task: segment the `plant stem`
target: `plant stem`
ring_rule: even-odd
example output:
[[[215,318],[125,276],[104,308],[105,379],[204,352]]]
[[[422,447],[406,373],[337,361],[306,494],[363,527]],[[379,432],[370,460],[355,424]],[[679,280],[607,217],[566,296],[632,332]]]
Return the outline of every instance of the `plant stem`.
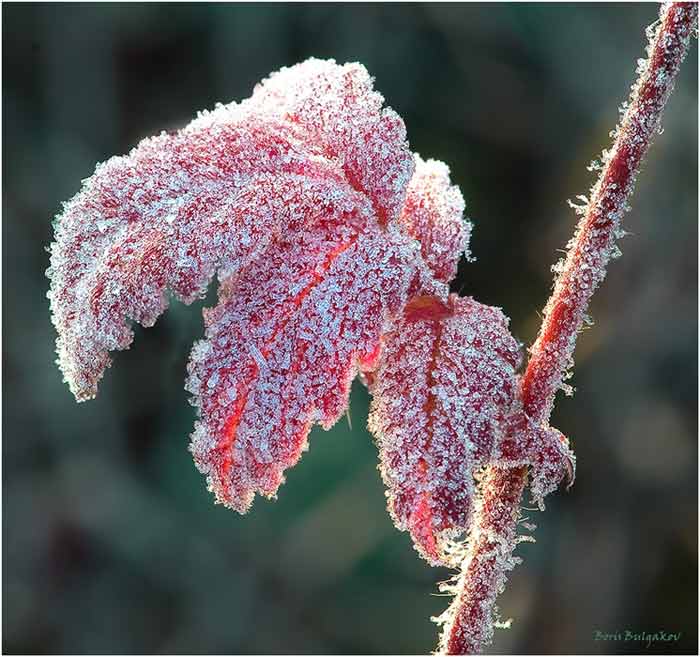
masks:
[[[486,471],[482,484],[483,495],[476,510],[463,567],[453,588],[455,597],[444,618],[437,621],[445,623],[438,650],[439,654],[455,655],[480,653],[481,647],[490,643],[493,633],[493,611],[497,597],[505,587],[506,575],[519,561],[512,554],[517,542],[517,523],[520,512],[520,501],[527,478],[527,467],[507,469],[491,467]]]
[[[648,60],[639,62],[638,76],[610,150],[603,153],[602,170],[589,199],[575,209],[582,215],[564,261],[555,267],[558,273],[553,292],[545,308],[543,322],[538,336],[530,351],[531,356],[521,383],[521,396],[525,410],[536,422],[544,424],[549,420],[557,391],[562,388],[572,361],[577,336],[583,325],[591,296],[604,278],[608,262],[618,254],[614,241],[622,235],[621,220],[626,211],[642,161],[660,124],[662,112],[672,90],[676,75],[688,50],[691,38],[697,30],[698,5],[690,2],[666,3],[661,7],[660,20],[646,31],[649,39]],[[504,587],[507,573],[515,563],[512,552],[517,542],[517,523],[520,513],[520,500],[527,478],[527,468],[502,469],[492,465],[483,476],[481,504],[473,522],[468,550],[455,589],[454,601],[446,613],[439,652],[449,654],[469,654],[478,652],[492,639],[495,599]]]
[[[530,350],[531,356],[521,387],[526,412],[537,421],[548,421],[556,395],[571,364],[577,335],[583,325],[589,302],[595,290],[605,277],[607,263],[616,254],[615,239],[621,235],[621,220],[628,208],[627,202],[632,193],[641,162],[647,151],[655,133],[659,130],[662,111],[672,90],[676,75],[687,51],[698,9],[696,3],[674,3],[662,6],[661,19],[648,50],[649,58],[638,66],[639,78],[633,88],[622,122],[616,131],[616,138],[611,150],[603,155],[604,164],[600,177],[592,189],[590,201],[579,210],[583,215],[544,312],[544,319],[538,338]]]

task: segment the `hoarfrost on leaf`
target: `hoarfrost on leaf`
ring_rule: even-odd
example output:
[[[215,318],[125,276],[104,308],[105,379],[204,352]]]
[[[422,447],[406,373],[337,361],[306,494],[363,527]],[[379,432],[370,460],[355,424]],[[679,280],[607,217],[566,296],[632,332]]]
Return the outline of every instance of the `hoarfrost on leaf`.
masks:
[[[467,252],[470,226],[463,218],[464,202],[445,165],[410,153],[402,119],[384,104],[364,66],[311,59],[280,71],[258,85],[250,99],[205,111],[181,131],[145,139],[127,155],[101,163],[57,219],[51,253],[49,297],[57,333],[58,364],[78,401],[93,398],[113,350],[126,349],[133,339],[132,320],[150,327],[167,307],[169,292],[186,304],[202,297],[214,274],[221,281],[217,308],[205,311],[206,337],[192,349],[187,387],[200,414],[190,447],[218,500],[243,512],[257,493],[273,497],[286,469],[298,459],[314,422],[328,428],[345,411],[350,381],[360,368],[369,373],[380,355],[382,334],[410,297],[423,293],[445,300],[460,257]]]
[[[308,434],[314,423],[330,428],[347,409],[350,385],[361,364],[367,367],[375,360],[382,332],[392,316],[400,310],[416,280],[425,275],[416,242],[392,228],[393,239],[387,241],[384,230],[371,221],[366,225],[331,224],[301,232],[283,243],[275,243],[255,266],[223,283],[218,305],[205,313],[207,350],[196,344],[189,366],[188,390],[193,394],[200,417],[192,437],[191,452],[218,501],[240,512],[246,512],[256,493],[273,498],[283,480],[283,470],[295,464],[307,445]],[[335,321],[329,321],[329,308]],[[231,390],[236,394],[231,404]]]
[[[384,338],[384,346],[377,370],[372,374],[370,388],[373,396],[368,424],[378,443],[381,473],[387,487],[388,509],[398,529],[410,531],[416,549],[432,564],[453,565],[460,552],[452,548],[451,539],[469,530],[478,489],[475,477],[482,468],[493,463],[505,467],[533,465],[533,494],[539,499],[555,488],[566,472],[564,451],[556,447],[565,440],[550,429],[539,429],[524,413],[517,395],[518,383],[516,372],[521,360],[520,346],[508,331],[508,320],[499,309],[485,306],[471,299],[450,295],[447,302],[425,295],[413,299]]]

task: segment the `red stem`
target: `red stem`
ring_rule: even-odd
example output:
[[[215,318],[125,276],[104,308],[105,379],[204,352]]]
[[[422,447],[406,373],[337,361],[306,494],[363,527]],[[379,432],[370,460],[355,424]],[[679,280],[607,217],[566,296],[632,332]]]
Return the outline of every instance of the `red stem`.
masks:
[[[501,593],[505,586],[507,571],[511,570],[518,561],[512,554],[517,542],[517,523],[520,512],[520,501],[527,478],[527,467],[503,469],[492,467],[486,471],[482,484],[483,495],[476,511],[462,570],[453,588],[445,587],[456,595],[450,607],[437,622],[445,624],[437,654],[457,655],[479,653],[484,645],[490,643],[493,633],[493,612],[497,596]]]
[[[582,216],[564,262],[556,266],[559,273],[551,296],[545,308],[543,322],[537,339],[530,350],[531,357],[521,384],[521,394],[526,412],[539,423],[548,423],[557,390],[561,389],[570,367],[577,336],[583,325],[591,296],[605,276],[607,264],[616,254],[615,239],[622,235],[621,224],[642,161],[660,124],[661,116],[693,34],[697,31],[698,5],[689,1],[662,5],[659,23],[649,30],[648,60],[638,67],[638,76],[611,150],[603,153],[603,168],[587,202],[577,210]],[[470,544],[455,589],[455,599],[446,613],[439,651],[448,654],[473,654],[490,642],[493,632],[493,613],[496,597],[504,587],[507,573],[515,563],[512,552],[517,542],[517,523],[520,513],[520,499],[527,480],[527,468],[501,469],[491,466],[483,476],[481,504],[470,533]]]
[[[649,47],[649,59],[638,68],[640,76],[633,88],[626,112],[619,128],[612,149],[604,155],[604,168],[592,191],[590,202],[582,210],[584,214],[544,312],[545,317],[538,337],[531,349],[531,356],[522,385],[523,400],[528,414],[539,421],[548,421],[555,396],[571,363],[577,335],[581,328],[593,292],[605,277],[606,267],[615,250],[615,240],[620,230],[621,220],[628,208],[627,202],[632,193],[641,162],[648,150],[653,137],[660,127],[662,111],[672,90],[676,75],[687,51],[699,10],[696,3],[674,3],[662,6],[661,20]]]

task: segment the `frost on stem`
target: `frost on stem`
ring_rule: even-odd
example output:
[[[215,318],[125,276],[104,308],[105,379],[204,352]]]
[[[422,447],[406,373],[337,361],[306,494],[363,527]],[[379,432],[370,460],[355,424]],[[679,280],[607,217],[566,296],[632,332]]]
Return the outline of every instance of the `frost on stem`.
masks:
[[[512,555],[519,540],[526,540],[517,536],[520,498],[527,478],[526,467],[507,469],[493,467],[487,470],[481,483],[482,493],[475,516],[470,539],[463,557],[462,571],[451,581],[441,587],[442,591],[455,595],[453,603],[440,617],[434,619],[442,628],[438,654],[475,654],[492,640],[494,624],[493,612],[497,596],[503,591],[508,573],[520,560]]]
[[[607,264],[616,254],[615,239],[623,234],[620,223],[634,186],[641,162],[660,126],[661,115],[692,37],[697,33],[698,6],[694,3],[669,3],[662,6],[659,21],[646,32],[649,38],[648,59],[639,63],[637,70],[639,77],[634,85],[620,125],[612,134],[615,140],[611,149],[604,153],[600,177],[578,211],[582,216],[564,262],[555,268],[558,274],[538,338],[530,351],[531,355],[520,389],[525,413],[541,426],[545,425],[551,412],[555,396],[570,368],[577,334],[587,319],[586,313],[591,296],[604,277]],[[493,633],[495,600],[505,584],[506,574],[515,564],[512,554],[517,542],[516,531],[521,496],[527,479],[527,470],[522,467],[504,469],[494,465],[486,470],[482,486],[482,502],[474,517],[467,554],[453,589],[456,598],[441,619],[444,626],[438,651],[449,654],[468,654],[478,652],[490,641]]]
[[[566,257],[556,268],[557,274],[553,293],[545,307],[543,324],[538,337],[531,349],[531,358],[523,385],[523,398],[528,414],[545,421],[551,413],[556,392],[564,386],[563,382],[572,366],[576,338],[584,323],[590,298],[605,276],[608,262],[620,254],[615,241],[624,234],[621,224],[622,218],[629,209],[628,203],[643,159],[660,124],[663,109],[672,90],[676,75],[688,48],[697,20],[697,5],[693,3],[673,3],[662,6],[660,20],[647,31],[650,39],[646,60],[639,60],[637,68],[638,78],[632,88],[630,100],[622,106],[623,116],[619,126],[613,132],[615,139],[611,148],[603,152],[601,163],[602,171],[588,198],[581,196],[582,205],[574,205],[578,214],[582,215]]]

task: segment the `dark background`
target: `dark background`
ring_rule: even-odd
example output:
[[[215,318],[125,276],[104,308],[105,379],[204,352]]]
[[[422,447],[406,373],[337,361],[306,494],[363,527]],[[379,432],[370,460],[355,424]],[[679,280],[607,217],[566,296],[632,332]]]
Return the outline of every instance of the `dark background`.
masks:
[[[331,432],[313,431],[310,451],[290,473],[276,503],[258,500],[247,518],[214,505],[186,450],[194,414],[182,385],[190,344],[202,334],[200,303],[188,309],[176,303],[152,330],[139,330],[132,350],[117,355],[97,400],[77,406],[55,365],[45,279],[52,218],[99,161],[126,151],[144,136],[185,125],[197,110],[250,95],[253,85],[271,71],[313,55],[362,62],[376,78],[377,87],[405,120],[414,151],[449,162],[475,224],[472,248],[479,261],[461,267],[458,288],[486,303],[504,307],[520,340],[531,343],[551,284],[550,266],[573,231],[574,217],[564,200],[586,192],[593,179],[585,166],[606,145],[645,43],[642,29],[656,18],[656,5],[50,5],[3,5],[3,652],[427,653],[435,647],[436,627],[428,620],[448,603],[433,592],[448,572],[427,567],[386,515],[373,444],[366,430],[367,394],[357,385],[352,396],[352,431],[343,420]],[[574,399],[559,399],[553,423],[573,439],[580,463],[574,490],[551,497],[546,514],[532,513],[538,542],[518,548],[526,563],[515,571],[500,604],[503,616],[516,619],[510,631],[497,631],[493,652],[647,652],[643,643],[595,641],[595,632],[653,631],[681,632],[680,641],[648,650],[697,653],[697,183],[698,173],[697,50],[694,44],[633,200],[623,258],[613,264],[591,310],[596,325],[581,336],[576,356]]]

